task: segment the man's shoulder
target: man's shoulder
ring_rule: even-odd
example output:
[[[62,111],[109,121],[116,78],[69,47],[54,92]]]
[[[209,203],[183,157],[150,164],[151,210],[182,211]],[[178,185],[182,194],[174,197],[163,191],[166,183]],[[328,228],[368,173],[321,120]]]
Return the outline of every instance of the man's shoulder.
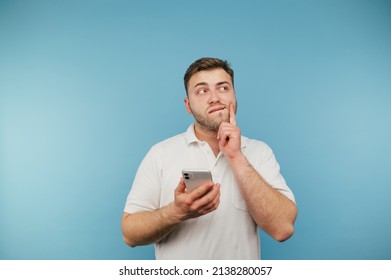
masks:
[[[260,140],[249,138],[245,136],[242,136],[242,142],[245,144],[241,146],[243,146],[247,147],[251,149],[255,148],[262,149],[271,149],[268,144]]]
[[[157,143],[152,146],[152,149],[157,150],[163,149],[163,150],[177,147],[186,143],[185,132],[178,134],[170,137]]]

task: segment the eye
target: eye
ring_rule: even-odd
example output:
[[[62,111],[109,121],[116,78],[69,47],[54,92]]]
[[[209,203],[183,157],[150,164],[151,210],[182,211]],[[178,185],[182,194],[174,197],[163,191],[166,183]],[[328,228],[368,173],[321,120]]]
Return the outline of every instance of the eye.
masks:
[[[207,90],[203,88],[202,88],[198,90],[197,93],[198,94],[203,95],[207,93]]]
[[[219,88],[220,92],[227,92],[229,90],[228,86],[222,86]]]

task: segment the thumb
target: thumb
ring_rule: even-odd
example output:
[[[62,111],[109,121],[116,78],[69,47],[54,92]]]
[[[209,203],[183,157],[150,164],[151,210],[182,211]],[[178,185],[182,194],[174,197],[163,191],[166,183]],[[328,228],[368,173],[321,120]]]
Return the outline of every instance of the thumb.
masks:
[[[186,187],[184,181],[183,177],[181,177],[180,181],[176,189],[175,190],[175,194],[177,195],[185,192]]]

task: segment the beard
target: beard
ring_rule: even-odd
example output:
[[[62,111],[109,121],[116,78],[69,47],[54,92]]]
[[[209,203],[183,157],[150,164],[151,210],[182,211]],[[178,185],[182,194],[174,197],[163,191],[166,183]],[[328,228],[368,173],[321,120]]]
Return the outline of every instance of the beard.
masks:
[[[213,118],[209,118],[209,117],[199,113],[199,112],[192,111],[195,119],[200,125],[201,127],[205,129],[213,132],[217,132],[218,131],[221,124],[224,121],[228,122],[229,120],[229,116],[225,117],[222,115],[217,118],[211,119]]]
[[[218,105],[224,105],[227,111],[227,114],[220,113],[217,116],[211,117],[206,113],[208,109],[203,113],[192,109],[189,103],[190,107],[194,118],[195,118],[196,122],[204,129],[214,132],[218,132],[220,126],[222,122],[229,122],[229,108],[227,105],[223,104],[216,104]],[[236,114],[237,106],[237,102],[236,105],[235,112]]]

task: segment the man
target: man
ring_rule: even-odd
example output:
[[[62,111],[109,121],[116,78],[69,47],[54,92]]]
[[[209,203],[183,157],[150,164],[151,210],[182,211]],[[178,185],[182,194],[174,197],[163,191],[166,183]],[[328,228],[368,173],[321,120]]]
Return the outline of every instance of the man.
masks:
[[[156,259],[260,259],[260,244],[257,226],[278,241],[284,241],[293,234],[297,210],[293,194],[286,184],[272,151],[265,143],[243,137],[236,122],[237,101],[234,86],[234,73],[227,62],[214,58],[201,58],[193,63],[187,70],[184,79],[187,96],[184,100],[187,112],[193,115],[195,120],[185,133],[170,138],[152,147],[140,165],[127,200],[122,220],[123,239],[130,247],[155,243]],[[209,169],[212,173],[213,182],[205,183],[189,193],[180,174],[183,168]]]

